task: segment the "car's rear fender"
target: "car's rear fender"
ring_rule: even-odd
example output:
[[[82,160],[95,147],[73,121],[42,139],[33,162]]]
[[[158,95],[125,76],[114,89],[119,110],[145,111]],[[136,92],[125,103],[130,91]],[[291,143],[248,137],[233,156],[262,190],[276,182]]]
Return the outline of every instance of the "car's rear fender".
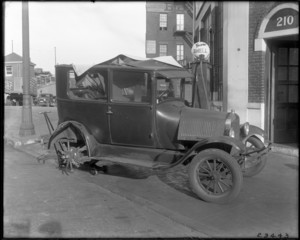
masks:
[[[75,138],[76,140],[76,136],[80,135],[85,142],[85,143],[87,147],[88,156],[92,156],[94,153],[96,149],[97,144],[98,144],[95,138],[94,138],[92,134],[90,134],[86,127],[82,124],[78,122],[74,121],[66,121],[58,125],[57,129],[54,131],[49,140],[48,147],[49,150],[51,146],[55,141],[59,135],[61,135],[70,138]]]

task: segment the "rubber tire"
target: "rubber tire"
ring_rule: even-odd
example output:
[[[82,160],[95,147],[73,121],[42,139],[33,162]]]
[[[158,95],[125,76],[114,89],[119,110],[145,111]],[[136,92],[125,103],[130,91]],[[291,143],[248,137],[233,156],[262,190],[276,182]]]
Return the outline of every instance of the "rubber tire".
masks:
[[[264,155],[261,159],[261,161],[256,165],[248,169],[244,169],[243,174],[244,177],[251,177],[256,175],[262,171],[266,164],[267,160],[267,155]],[[257,138],[253,136],[246,140],[245,144],[246,146],[247,141],[254,145],[256,148],[260,148],[264,147],[264,145],[262,141]]]
[[[189,166],[188,171],[190,185],[193,192],[201,199],[207,202],[222,204],[230,202],[236,198],[239,194],[241,190],[243,183],[243,179],[242,172],[240,166],[234,158],[226,152],[219,149],[207,149],[202,151],[194,157],[192,161]],[[227,192],[220,196],[215,196],[206,192],[198,182],[198,178],[197,169],[206,159],[218,158],[218,160],[223,162],[227,167],[231,171],[233,179],[233,186],[231,190]]]

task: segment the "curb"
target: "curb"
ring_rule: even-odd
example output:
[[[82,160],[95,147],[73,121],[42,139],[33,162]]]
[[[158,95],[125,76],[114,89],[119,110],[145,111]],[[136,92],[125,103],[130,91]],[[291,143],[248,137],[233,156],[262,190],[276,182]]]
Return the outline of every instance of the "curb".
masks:
[[[15,148],[21,147],[22,146],[41,142],[41,139],[36,138],[34,139],[27,139],[22,141],[22,140],[12,137],[4,137],[4,143],[12,146]]]
[[[5,136],[4,139],[4,143],[12,146],[15,148],[20,148],[23,146],[24,146],[36,143],[42,143],[43,140],[41,135],[39,138],[24,139],[23,141],[17,138],[12,137],[8,136],[10,137]],[[273,143],[271,147],[271,152],[273,153],[277,153],[295,157],[299,157],[299,149],[294,147],[286,146],[287,145],[277,144]]]
[[[288,156],[299,157],[299,149],[294,147],[290,147],[285,145],[277,144],[272,144],[271,148],[271,152],[276,153],[288,155]]]

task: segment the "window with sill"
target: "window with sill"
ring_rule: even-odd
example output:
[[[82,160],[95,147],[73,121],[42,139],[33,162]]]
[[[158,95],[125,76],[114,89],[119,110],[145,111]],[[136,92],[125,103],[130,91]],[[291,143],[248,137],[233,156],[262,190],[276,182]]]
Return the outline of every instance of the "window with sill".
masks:
[[[6,76],[12,76],[13,74],[13,70],[12,66],[6,66]]]
[[[167,14],[160,14],[159,24],[160,30],[167,30]]]

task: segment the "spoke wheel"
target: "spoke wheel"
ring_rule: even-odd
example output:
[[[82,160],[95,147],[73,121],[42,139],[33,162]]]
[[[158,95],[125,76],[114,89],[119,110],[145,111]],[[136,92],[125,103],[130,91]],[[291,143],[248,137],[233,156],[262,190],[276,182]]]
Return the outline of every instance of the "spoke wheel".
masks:
[[[239,165],[234,158],[227,153],[221,150],[217,149],[209,149],[202,151],[197,155],[193,159],[189,167],[189,179],[191,187],[194,193],[196,193],[198,197],[205,201],[209,202],[218,203],[226,203],[231,201],[238,196],[242,186],[243,179],[241,170]]]
[[[86,155],[87,148],[86,145],[78,146],[74,140],[70,139],[62,138],[63,139],[58,139],[56,143],[55,142],[55,147],[57,152],[58,160],[58,168],[62,170],[64,173],[68,174],[68,172],[73,172],[74,168],[78,168],[85,161],[82,161],[82,157]]]
[[[258,157],[258,153],[253,153],[246,157],[245,158],[245,165],[243,171],[243,175],[246,177],[251,177],[261,172],[265,166],[267,161],[267,157],[266,154],[262,156]],[[247,152],[251,152],[255,150],[260,149],[264,147],[264,145],[258,138],[254,137],[251,137],[247,139],[245,143]]]

